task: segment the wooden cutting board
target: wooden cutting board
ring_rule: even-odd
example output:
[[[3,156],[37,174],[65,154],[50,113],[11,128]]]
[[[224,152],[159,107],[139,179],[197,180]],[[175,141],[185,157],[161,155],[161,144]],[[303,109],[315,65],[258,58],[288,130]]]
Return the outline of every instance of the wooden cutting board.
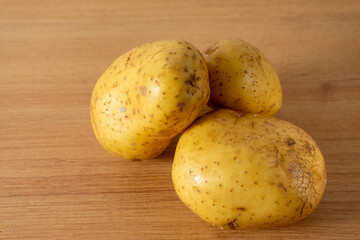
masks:
[[[178,2],[162,0],[144,1],[91,1],[0,0],[0,239],[241,239],[359,239],[360,229],[360,8],[360,1],[221,1],[207,0],[197,1],[183,0]],[[201,220],[180,202],[172,187],[171,167],[176,141],[158,158],[143,161],[131,162],[114,157],[103,150],[97,142],[92,131],[89,115],[89,105],[92,88],[99,77],[112,61],[126,51],[144,42],[167,39],[185,39],[201,49],[221,39],[230,37],[241,38],[260,48],[272,62],[282,82],[284,94],[284,104],[277,116],[303,128],[317,141],[326,159],[328,178],[326,193],[316,211],[306,220],[284,227],[266,230],[243,231],[221,230],[210,226]]]

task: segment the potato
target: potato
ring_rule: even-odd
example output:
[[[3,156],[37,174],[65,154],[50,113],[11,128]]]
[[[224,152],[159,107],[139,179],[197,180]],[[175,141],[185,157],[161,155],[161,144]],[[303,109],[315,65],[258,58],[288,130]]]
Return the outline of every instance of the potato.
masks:
[[[177,194],[182,201],[187,206],[202,219],[215,226],[235,229],[271,227],[295,222],[308,216],[317,206],[324,192],[326,183],[326,172],[324,160],[319,148],[313,139],[301,129],[288,122],[273,117],[242,115],[232,110],[222,109],[208,113],[200,118],[181,135],[177,146],[172,171],[172,180]]]
[[[144,44],[126,53],[113,62],[109,68],[105,71],[98,81],[93,91],[91,102],[91,115],[92,125],[96,136],[101,145],[108,151],[127,159],[145,159],[155,157],[164,151],[174,137],[192,123],[201,111],[205,107],[210,95],[209,88],[207,67],[201,53],[192,45],[186,41],[172,40],[170,41],[160,41]]]
[[[227,108],[247,113],[254,113],[272,116],[279,110],[282,104],[282,89],[277,75],[273,67],[267,58],[257,49],[251,45],[243,41],[234,39],[228,39],[219,42],[210,47],[203,53],[209,70],[209,76],[211,92],[210,101],[221,105]]]

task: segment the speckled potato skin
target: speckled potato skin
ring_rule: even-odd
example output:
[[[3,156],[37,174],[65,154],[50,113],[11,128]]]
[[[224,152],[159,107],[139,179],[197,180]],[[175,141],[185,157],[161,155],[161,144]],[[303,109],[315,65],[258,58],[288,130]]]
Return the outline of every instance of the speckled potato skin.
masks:
[[[223,106],[227,108],[245,113],[254,113],[271,116],[277,113],[282,104],[282,91],[280,82],[274,68],[266,57],[257,49],[248,43],[237,39],[228,39],[219,42],[209,47],[205,50],[204,55],[209,71],[209,77],[211,92],[210,101]]]
[[[207,103],[210,97],[207,66],[201,54],[192,44],[178,40],[170,41],[159,41],[145,44],[131,50],[115,60],[99,79],[93,91],[91,102],[91,117],[93,129],[98,140],[105,149],[126,159],[143,159],[152,158],[162,153],[174,137],[192,123]]]
[[[224,228],[240,229],[249,228],[262,228],[283,225],[295,222],[308,216],[317,206],[324,192],[326,183],[326,170],[324,160],[320,150],[313,139],[301,129],[288,122],[273,117],[261,116],[243,116],[232,110],[221,109],[208,113],[200,118],[182,134],[178,143],[172,169],[172,180],[177,194],[182,201],[187,206],[202,219],[211,224]]]

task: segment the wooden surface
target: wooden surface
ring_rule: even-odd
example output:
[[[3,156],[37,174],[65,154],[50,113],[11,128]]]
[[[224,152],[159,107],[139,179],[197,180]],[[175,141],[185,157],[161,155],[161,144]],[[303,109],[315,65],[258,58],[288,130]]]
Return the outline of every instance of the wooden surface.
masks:
[[[233,238],[288,239],[358,239],[360,232],[360,6],[360,1],[276,1],[178,1],[79,1],[30,1],[0,0],[0,213],[0,239],[229,239]],[[317,209],[308,219],[292,225],[275,229],[255,231],[236,231],[216,229],[203,222],[182,204],[173,190],[171,179],[171,165],[176,141],[159,158],[138,162],[128,162],[112,156],[103,150],[97,142],[92,131],[89,115],[89,105],[92,88],[99,77],[112,61],[126,51],[144,42],[165,39],[186,39],[201,49],[225,37],[235,37],[247,40],[262,50],[274,64],[283,86],[284,104],[278,116],[303,128],[316,139],[326,159],[328,178],[326,193]]]

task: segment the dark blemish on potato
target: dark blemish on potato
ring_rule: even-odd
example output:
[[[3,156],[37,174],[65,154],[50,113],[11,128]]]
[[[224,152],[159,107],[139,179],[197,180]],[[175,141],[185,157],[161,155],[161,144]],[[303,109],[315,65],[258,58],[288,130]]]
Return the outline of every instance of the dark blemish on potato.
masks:
[[[195,79],[195,74],[191,74],[188,79],[187,81],[186,79],[185,83],[188,85],[195,86],[195,81],[196,77]]]
[[[300,218],[302,216],[304,208],[306,204],[306,202],[302,205],[300,213]]]
[[[232,188],[228,191],[233,192],[233,188]]]
[[[292,145],[296,144],[295,140],[290,137],[287,139],[287,142],[288,146],[292,146]]]
[[[192,48],[191,47],[187,47],[188,50],[192,50]]]
[[[182,88],[178,90],[180,91],[178,93],[174,98],[178,98],[180,95],[183,89]]]
[[[187,57],[188,57],[188,54],[184,53],[184,56]]]
[[[166,120],[169,120],[170,117],[164,113],[162,114],[165,116]]]
[[[256,181],[252,182],[255,184],[253,185],[258,185],[258,182]]]
[[[158,104],[155,106],[158,108],[160,108],[160,105]]]
[[[306,141],[305,148],[309,153],[310,154],[312,154],[312,149],[311,145],[307,142]]]
[[[285,192],[286,193],[287,193],[287,189],[285,187],[281,182],[280,184],[279,182],[278,187],[282,188]]]
[[[196,55],[194,54],[193,53],[192,59],[196,60],[194,59],[196,59]]]
[[[131,58],[131,53],[126,60],[125,66],[126,68]]]
[[[236,210],[241,211],[245,211],[245,208],[243,207],[239,207],[237,208],[236,209]]]
[[[222,186],[222,184],[219,184],[220,189]]]

